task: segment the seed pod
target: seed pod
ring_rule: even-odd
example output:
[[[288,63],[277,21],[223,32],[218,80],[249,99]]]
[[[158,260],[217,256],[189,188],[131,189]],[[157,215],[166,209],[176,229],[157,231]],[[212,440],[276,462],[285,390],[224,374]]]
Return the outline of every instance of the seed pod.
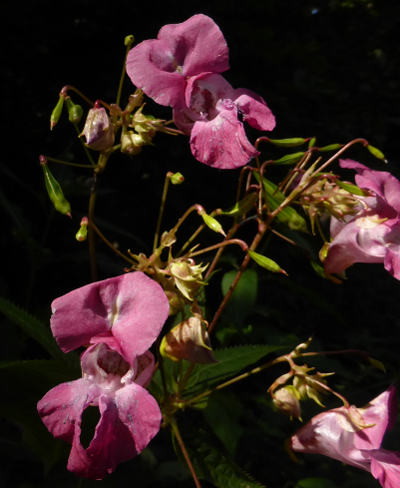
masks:
[[[265,269],[274,273],[279,273],[287,275],[286,271],[281,268],[276,262],[269,258],[265,256],[250,250],[248,252],[249,255],[257,264]]]
[[[65,97],[61,94],[58,101],[51,114],[50,121],[50,130],[54,130],[53,129],[58,122],[62,113]]]
[[[48,168],[46,159],[44,156],[40,156],[40,162],[43,172],[45,181],[45,185],[50,199],[53,203],[56,210],[65,215],[71,216],[71,208],[69,203],[66,199],[63,193],[61,186],[52,174]]]

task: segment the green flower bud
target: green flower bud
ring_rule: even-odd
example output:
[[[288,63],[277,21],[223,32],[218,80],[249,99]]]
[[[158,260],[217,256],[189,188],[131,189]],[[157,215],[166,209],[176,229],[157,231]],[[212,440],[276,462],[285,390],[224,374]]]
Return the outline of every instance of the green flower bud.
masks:
[[[221,224],[213,217],[205,212],[204,209],[202,209],[198,211],[199,215],[203,218],[204,223],[212,230],[215,232],[219,233],[226,237],[226,234],[223,229]]]
[[[71,208],[69,203],[64,196],[61,186],[52,174],[49,169],[47,165],[47,161],[44,156],[40,156],[40,162],[43,172],[45,181],[45,185],[50,199],[53,203],[56,210],[65,215],[71,216]]]
[[[178,173],[175,173],[170,176],[170,180],[173,185],[178,185],[184,182],[184,178],[182,174],[180,172],[176,172]]]
[[[83,115],[83,109],[80,105],[76,104],[75,105],[69,97],[66,100],[67,110],[68,108],[69,121],[74,124],[78,124],[81,120]]]
[[[79,230],[78,231],[75,236],[75,237],[77,241],[82,242],[86,240],[88,238],[87,237],[88,217],[83,217],[81,221]]]

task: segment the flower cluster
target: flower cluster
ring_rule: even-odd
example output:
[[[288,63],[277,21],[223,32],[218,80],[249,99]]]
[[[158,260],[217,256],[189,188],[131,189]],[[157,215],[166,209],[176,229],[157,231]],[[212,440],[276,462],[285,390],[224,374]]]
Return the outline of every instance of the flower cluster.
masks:
[[[196,159],[210,166],[223,169],[231,169],[245,165],[259,153],[248,141],[240,118],[258,130],[272,130],[275,126],[275,118],[263,99],[248,89],[235,89],[219,74],[229,69],[227,45],[222,33],[212,19],[199,13],[180,24],[173,24],[162,27],[156,39],[146,40],[134,47],[128,54],[126,68],[131,81],[146,94],[160,104],[172,107],[174,121],[177,127],[189,136],[192,153]]]
[[[142,451],[160,429],[161,413],[157,402],[145,389],[154,371],[154,357],[148,350],[159,334],[168,315],[169,305],[165,294],[160,286],[141,272],[133,272],[79,288],[53,301],[51,325],[53,334],[62,350],[68,352],[83,346],[90,345],[81,355],[82,379],[61,384],[49,391],[38,403],[38,412],[49,431],[56,437],[69,442],[72,446],[68,462],[68,469],[83,477],[99,479],[112,472],[118,464],[135,456]],[[100,415],[93,438],[86,449],[81,443],[81,423],[83,412],[89,407],[98,407]]]
[[[370,196],[359,197],[359,211],[354,215],[348,214],[341,220],[333,217],[331,221],[331,235],[332,241],[329,246],[327,256],[324,262],[325,270],[329,273],[341,273],[354,263],[383,263],[386,270],[390,272],[396,279],[400,279],[400,181],[388,172],[371,170],[362,164],[352,160],[348,159],[339,161],[342,168],[354,169],[357,173],[355,180],[359,187],[368,191]]]
[[[365,408],[347,407],[341,407],[321,413],[313,418],[292,437],[291,442],[292,449],[299,452],[321,454],[370,472],[380,483],[383,488],[398,488],[400,479],[400,452],[389,451],[380,447],[386,430],[393,426],[396,415],[396,394],[394,386],[390,388],[374,399]]]

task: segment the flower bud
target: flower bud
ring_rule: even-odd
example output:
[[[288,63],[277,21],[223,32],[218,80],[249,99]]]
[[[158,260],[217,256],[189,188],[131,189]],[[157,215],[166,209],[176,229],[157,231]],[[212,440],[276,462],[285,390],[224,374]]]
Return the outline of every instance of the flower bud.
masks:
[[[81,120],[83,115],[83,109],[80,105],[73,103],[70,97],[66,98],[66,105],[68,110],[69,120],[70,122],[74,124],[78,124]]]
[[[202,320],[200,314],[194,314],[193,316],[185,320],[177,325],[163,337],[160,347],[160,354],[175,361],[183,359],[195,363],[206,364],[216,362],[210,344],[209,337]]]
[[[275,390],[272,394],[272,399],[275,407],[279,410],[293,418],[301,419],[301,411],[299,399],[299,396],[295,388],[291,385],[287,385]]]
[[[184,182],[184,178],[182,174],[180,172],[176,172],[178,173],[175,173],[170,176],[170,180],[173,185],[178,185],[183,183]]]
[[[88,219],[87,217],[83,217],[81,221],[79,230],[78,231],[75,236],[76,240],[80,242],[82,242],[86,240],[87,236]]]
[[[204,222],[207,226],[208,227],[215,232],[219,233],[226,237],[226,234],[223,229],[221,224],[213,217],[212,216],[207,214],[204,209],[200,209],[198,212],[201,217],[202,217]]]
[[[81,134],[85,137],[87,146],[94,150],[101,151],[106,149],[112,146],[114,142],[114,129],[104,107],[96,107],[89,110],[86,120],[84,128]]]

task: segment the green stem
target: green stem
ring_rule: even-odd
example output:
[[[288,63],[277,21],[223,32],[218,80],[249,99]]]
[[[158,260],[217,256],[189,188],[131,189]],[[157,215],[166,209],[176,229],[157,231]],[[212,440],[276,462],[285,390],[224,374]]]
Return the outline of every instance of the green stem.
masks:
[[[98,276],[96,259],[95,238],[94,215],[96,199],[97,173],[94,173],[93,179],[93,183],[91,189],[89,202],[88,215],[88,237],[89,253],[90,261],[91,277],[93,282],[96,281]]]
[[[154,236],[153,247],[153,252],[155,251],[158,245],[159,236],[161,225],[163,215],[167,196],[169,187],[170,179],[173,173],[168,171],[165,177],[161,201],[159,213],[156,225],[156,228]]]
[[[122,67],[121,74],[120,78],[117,93],[116,100],[115,104],[119,106],[121,98],[122,90],[125,77],[126,70],[125,66],[128,53],[132,46],[133,42],[128,42],[126,45],[124,60]]]
[[[68,166],[72,166],[76,167],[93,169],[95,166],[95,164],[89,164],[91,165],[86,164],[82,164],[69,162],[57,159],[52,157],[46,156],[45,156],[47,160],[51,162]]]
[[[201,488],[201,485],[193,466],[181,435],[177,424],[175,418],[172,417],[170,420],[170,424],[174,435],[178,442],[180,448],[185,459],[186,463],[193,478],[196,488]]]
[[[114,246],[112,244],[104,235],[99,229],[93,221],[92,220],[90,224],[98,235],[110,249],[123,259],[130,264],[135,264],[135,261],[131,259],[125,255],[121,252]]]
[[[222,389],[234,384],[247,378],[252,375],[257,374],[277,364],[287,361],[287,355],[283,355],[260,366],[256,367],[249,371],[228,380],[220,384],[215,387],[205,391],[200,394],[196,396],[183,401],[184,405],[189,405],[198,402],[202,397],[208,396],[214,392]]]

